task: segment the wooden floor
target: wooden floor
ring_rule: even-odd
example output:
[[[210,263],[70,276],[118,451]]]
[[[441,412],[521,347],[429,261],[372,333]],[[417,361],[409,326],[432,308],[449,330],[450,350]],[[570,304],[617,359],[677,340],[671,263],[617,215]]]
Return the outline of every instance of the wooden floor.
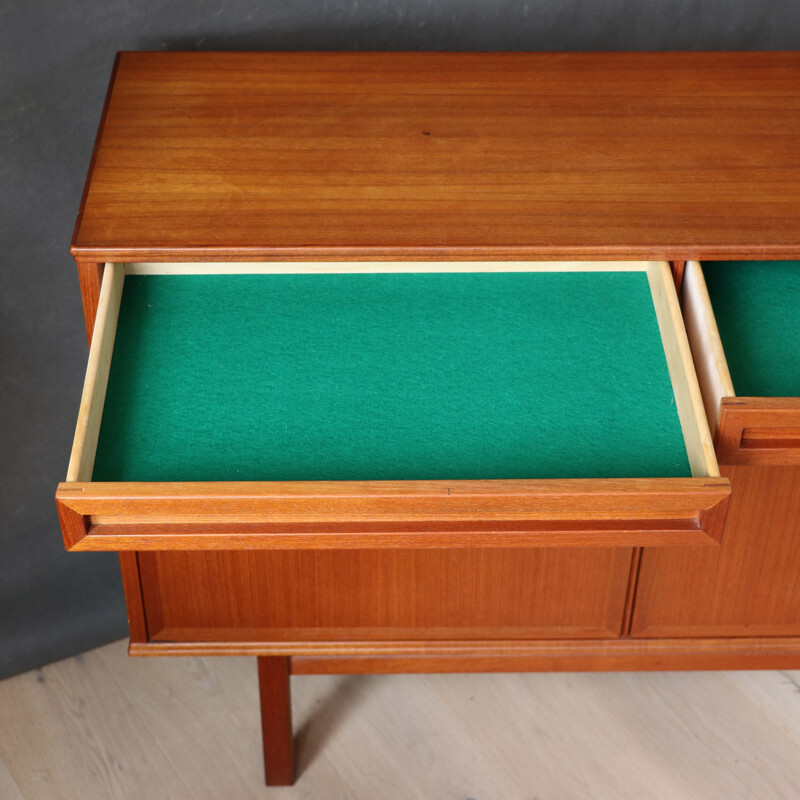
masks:
[[[293,789],[267,789],[262,782],[255,658],[128,659],[125,642],[120,642],[0,683],[0,799],[7,800],[135,798],[139,800],[185,799],[314,798],[519,800],[679,800],[800,798],[800,672],[557,674],[390,676],[318,676],[293,678],[294,716],[300,775]]]

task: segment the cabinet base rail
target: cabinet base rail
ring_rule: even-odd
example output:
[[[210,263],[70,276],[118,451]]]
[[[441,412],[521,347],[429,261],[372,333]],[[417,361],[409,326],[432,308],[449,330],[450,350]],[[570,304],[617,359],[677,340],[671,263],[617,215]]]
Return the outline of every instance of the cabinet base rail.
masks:
[[[635,640],[564,642],[448,643],[442,646],[417,645],[417,653],[375,654],[375,643],[371,643],[372,653],[358,652],[357,642],[350,646],[354,653],[347,655],[257,655],[266,784],[277,786],[291,785],[295,778],[294,751],[291,717],[290,675],[480,672],[761,669],[800,669],[800,637],[729,638]],[[132,644],[129,651],[131,655],[255,655],[269,647],[260,643],[246,644],[182,643]]]

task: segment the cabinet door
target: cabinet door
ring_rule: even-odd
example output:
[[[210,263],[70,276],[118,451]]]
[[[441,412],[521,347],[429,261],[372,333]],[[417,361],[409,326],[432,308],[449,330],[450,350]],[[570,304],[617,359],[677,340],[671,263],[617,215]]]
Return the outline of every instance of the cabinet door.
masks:
[[[646,549],[643,555],[631,635],[639,637],[722,636],[800,636],[800,466],[721,466],[722,474],[731,479],[732,495],[723,539],[719,548],[699,550],[695,548]]]
[[[292,651],[308,651],[317,642],[501,640],[531,638],[614,638],[621,632],[633,550],[629,548],[577,549],[550,548],[486,550],[238,551],[140,552],[139,561],[149,641],[208,642],[300,642]]]

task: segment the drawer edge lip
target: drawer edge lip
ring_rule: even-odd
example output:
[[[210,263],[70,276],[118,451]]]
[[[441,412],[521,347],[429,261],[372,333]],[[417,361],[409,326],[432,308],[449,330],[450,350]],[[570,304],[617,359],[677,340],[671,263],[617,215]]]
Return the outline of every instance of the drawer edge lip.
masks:
[[[78,244],[76,238],[69,251],[77,261],[121,262],[272,261],[336,260],[431,259],[448,260],[493,258],[499,260],[529,259],[552,260],[570,259],[603,260],[611,256],[618,260],[643,261],[659,260],[670,261],[755,259],[766,260],[800,260],[800,242],[753,245],[745,241],[731,244],[713,243],[658,243],[577,245],[567,242],[563,244],[495,245],[466,245],[448,244],[417,246],[390,243],[367,246],[355,243],[347,246],[319,244],[289,246],[266,243],[258,246],[156,246],[140,247],[99,244],[90,245]]]
[[[66,481],[59,483],[58,493],[65,496],[82,497],[103,502],[113,502],[125,496],[161,500],[172,498],[241,497],[259,498],[366,497],[448,497],[501,496],[505,497],[538,495],[571,496],[579,491],[584,494],[627,494],[638,491],[676,494],[682,491],[706,489],[715,490],[727,485],[727,479],[717,476],[704,477],[586,478],[409,480],[319,481],[184,481],[120,482]]]
[[[77,550],[205,549],[271,549],[570,546],[630,546],[685,544],[716,544],[720,538],[731,487],[727,478],[665,478],[588,480],[383,482],[122,484],[62,483],[56,494],[67,548]]]
[[[785,397],[771,396],[743,396],[736,395],[728,397],[724,397],[720,400],[723,407],[729,410],[743,411],[752,410],[756,411],[765,410],[775,410],[800,415],[800,397],[789,396]]]

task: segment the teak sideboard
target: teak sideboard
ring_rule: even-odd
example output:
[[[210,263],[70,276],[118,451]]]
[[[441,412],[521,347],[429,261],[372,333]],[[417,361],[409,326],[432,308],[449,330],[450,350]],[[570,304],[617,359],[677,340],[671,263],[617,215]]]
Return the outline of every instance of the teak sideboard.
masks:
[[[257,655],[267,783],[293,782],[290,674],[560,670],[797,668],[800,663],[800,312],[800,73],[800,53],[545,54],[128,53],[117,56],[72,243],[91,348],[72,456],[56,498],[65,544],[69,550],[115,550],[120,554],[133,655]]]

